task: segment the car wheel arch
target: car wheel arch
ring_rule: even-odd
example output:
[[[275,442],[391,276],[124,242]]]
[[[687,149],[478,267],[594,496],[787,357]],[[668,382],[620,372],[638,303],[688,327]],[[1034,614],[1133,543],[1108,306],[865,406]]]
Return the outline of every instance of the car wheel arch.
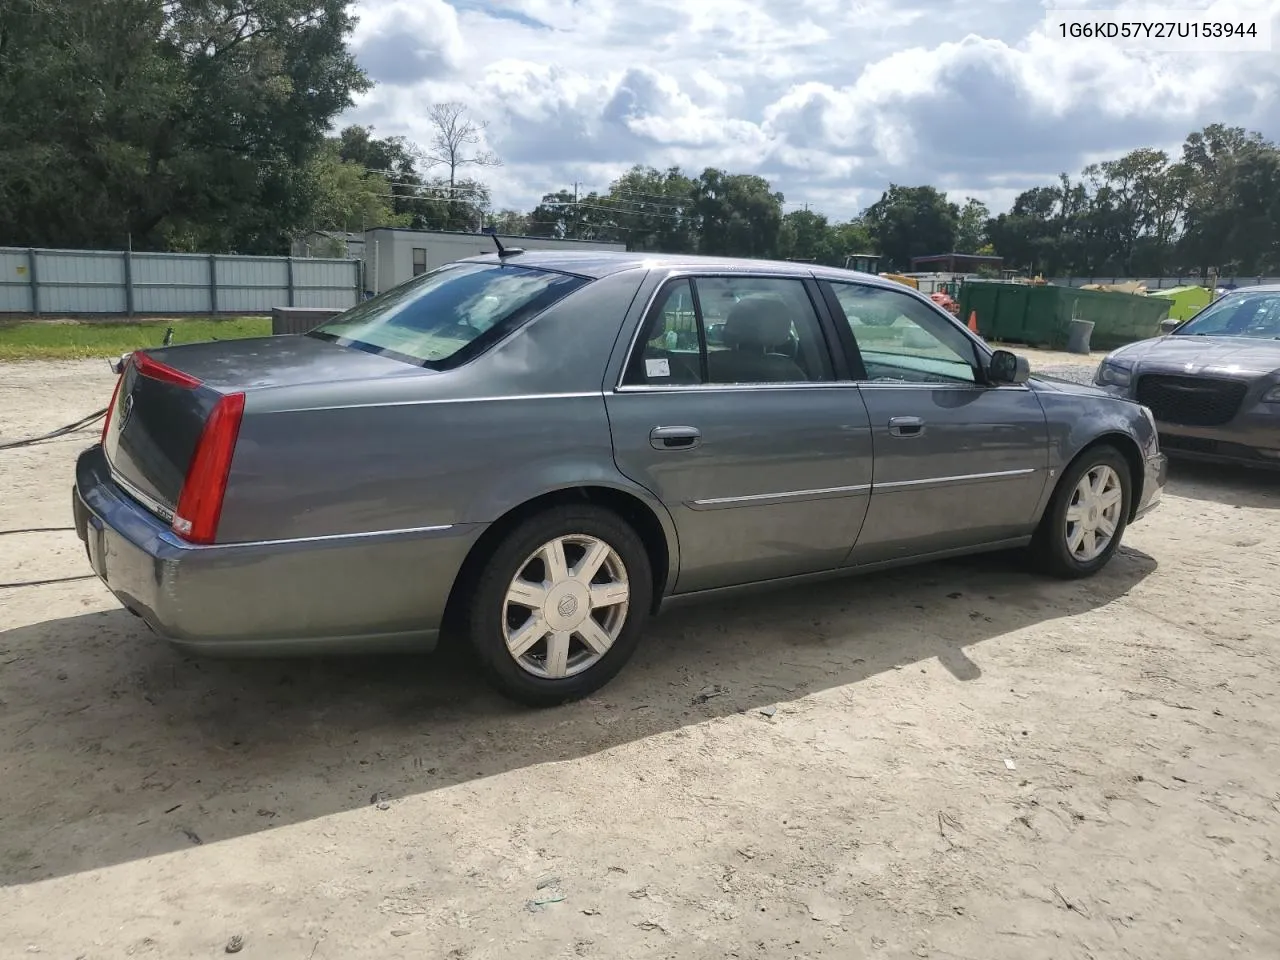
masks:
[[[445,629],[457,628],[472,586],[495,547],[513,530],[530,517],[554,507],[588,502],[612,510],[632,526],[643,542],[649,555],[654,579],[652,612],[656,613],[669,585],[674,583],[678,567],[678,547],[674,524],[660,504],[652,503],[630,489],[596,483],[557,488],[526,500],[510,508],[490,524],[469,551],[451,586],[444,617]]]
[[[1109,446],[1117,450],[1124,458],[1129,467],[1131,488],[1128,520],[1132,521],[1141,501],[1144,479],[1144,462],[1140,446],[1132,436],[1122,431],[1112,430],[1101,434],[1093,438],[1076,452],[1071,458],[1058,472],[1058,482],[1052,489],[1045,507],[1046,511],[1063,478],[1069,473],[1073,465],[1090,452],[1101,446]]]

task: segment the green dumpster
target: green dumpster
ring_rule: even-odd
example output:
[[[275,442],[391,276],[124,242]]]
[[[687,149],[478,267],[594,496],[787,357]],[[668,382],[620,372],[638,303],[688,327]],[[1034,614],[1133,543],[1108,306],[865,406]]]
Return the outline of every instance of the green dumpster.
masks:
[[[1020,343],[1050,349],[1065,349],[1070,323],[1074,318],[1094,322],[1091,344],[1092,349],[1107,350],[1135,341],[1158,335],[1160,322],[1167,317],[1172,303],[1169,299],[1049,285],[1034,285],[975,280],[964,282],[960,295],[961,318],[967,322],[971,313],[976,313],[979,333],[984,339]]]

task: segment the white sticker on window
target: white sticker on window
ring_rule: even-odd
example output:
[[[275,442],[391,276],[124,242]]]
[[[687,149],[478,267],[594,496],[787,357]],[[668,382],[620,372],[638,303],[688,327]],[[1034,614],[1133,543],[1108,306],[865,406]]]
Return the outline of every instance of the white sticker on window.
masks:
[[[645,364],[646,376],[651,378],[666,377],[670,376],[669,360],[665,359],[646,359]]]

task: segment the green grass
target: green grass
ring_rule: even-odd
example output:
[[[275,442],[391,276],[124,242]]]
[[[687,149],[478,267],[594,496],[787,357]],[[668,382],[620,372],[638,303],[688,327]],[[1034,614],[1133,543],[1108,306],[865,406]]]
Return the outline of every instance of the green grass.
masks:
[[[244,316],[221,319],[183,318],[131,323],[61,321],[0,324],[0,361],[67,359],[114,357],[134,349],[160,346],[167,328],[173,327],[173,344],[263,336],[271,334],[270,317]]]

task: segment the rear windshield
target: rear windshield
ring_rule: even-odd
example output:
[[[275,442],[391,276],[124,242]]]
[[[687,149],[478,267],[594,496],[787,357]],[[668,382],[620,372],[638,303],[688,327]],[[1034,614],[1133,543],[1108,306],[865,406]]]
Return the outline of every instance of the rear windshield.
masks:
[[[397,286],[313,329],[309,335],[347,346],[432,368],[443,369],[463,363],[482,352],[506,334],[589,281],[585,278],[505,264],[451,264]]]
[[[1175,332],[1178,336],[1220,336],[1265,339],[1280,339],[1280,291],[1230,294],[1207,307]]]

